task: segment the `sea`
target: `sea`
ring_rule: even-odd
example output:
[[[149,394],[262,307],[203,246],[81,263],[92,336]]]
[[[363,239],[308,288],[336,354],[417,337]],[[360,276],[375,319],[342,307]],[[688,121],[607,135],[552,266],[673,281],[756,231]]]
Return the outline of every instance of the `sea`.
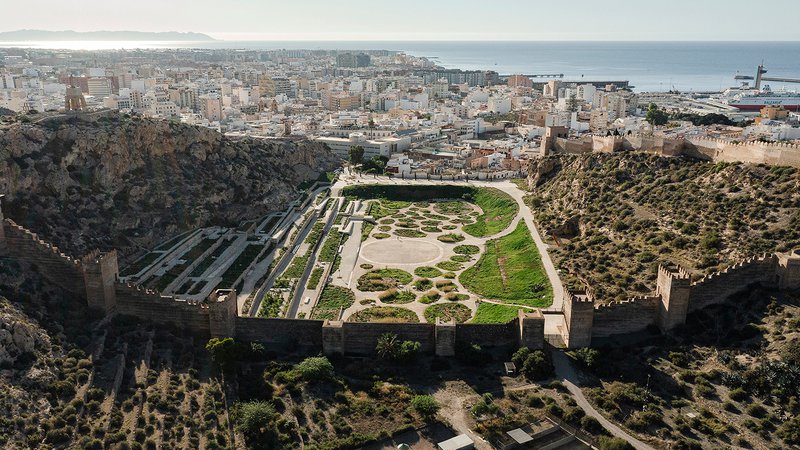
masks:
[[[55,48],[95,50],[149,48],[168,48],[272,50],[279,49],[366,50],[384,50],[401,51],[414,56],[427,57],[437,64],[447,68],[470,70],[493,70],[503,75],[518,74],[535,75],[563,74],[566,81],[613,81],[628,80],[637,92],[656,92],[674,90],[685,92],[717,92],[740,84],[733,78],[737,75],[755,76],[758,65],[763,63],[768,71],[768,76],[800,79],[800,41],[788,42],[597,42],[501,41],[231,41],[187,42],[156,42],[75,41],[71,42],[0,42],[0,47]],[[799,90],[800,84],[770,82],[772,90]]]

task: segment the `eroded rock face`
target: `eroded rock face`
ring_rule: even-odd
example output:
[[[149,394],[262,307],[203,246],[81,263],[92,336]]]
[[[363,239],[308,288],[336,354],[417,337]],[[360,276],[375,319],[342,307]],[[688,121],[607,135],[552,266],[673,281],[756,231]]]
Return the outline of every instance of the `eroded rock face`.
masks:
[[[21,355],[34,353],[37,349],[44,351],[49,350],[50,346],[49,337],[33,324],[19,311],[6,300],[0,297],[0,365],[13,364]]]
[[[92,121],[73,119],[49,120],[34,124],[16,124],[0,129],[0,192],[7,195],[4,210],[7,216],[47,238],[72,255],[79,256],[94,248],[119,250],[124,258],[187,228],[212,224],[231,225],[282,208],[295,197],[297,185],[341,164],[326,146],[308,141],[259,140],[248,139],[233,141],[212,130],[157,120],[110,116]]]
[[[557,173],[561,166],[560,164],[560,160],[556,158],[543,158],[539,159],[534,159],[529,163],[528,180],[528,184],[531,189],[541,185]]]

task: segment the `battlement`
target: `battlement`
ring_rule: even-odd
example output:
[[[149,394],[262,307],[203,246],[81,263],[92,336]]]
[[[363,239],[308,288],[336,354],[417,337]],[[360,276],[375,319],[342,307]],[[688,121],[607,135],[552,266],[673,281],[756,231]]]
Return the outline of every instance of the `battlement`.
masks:
[[[12,219],[5,219],[8,224],[10,229],[16,232],[20,238],[28,239],[32,243],[36,245],[40,249],[51,253],[67,262],[76,266],[80,266],[80,261],[60,251],[60,249],[56,246],[39,238],[37,234],[17,224]]]
[[[607,303],[599,304],[595,304],[595,310],[598,311],[614,310],[615,308],[624,307],[632,305],[639,303],[649,303],[662,298],[658,295],[639,295],[620,301],[615,301]]]

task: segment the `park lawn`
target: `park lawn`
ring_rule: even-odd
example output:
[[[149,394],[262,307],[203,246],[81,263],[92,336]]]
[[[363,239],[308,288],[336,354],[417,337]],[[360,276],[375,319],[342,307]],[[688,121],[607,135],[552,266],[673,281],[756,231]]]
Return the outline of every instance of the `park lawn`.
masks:
[[[552,304],[552,288],[542,265],[540,255],[525,223],[521,220],[516,229],[508,235],[487,242],[485,252],[476,264],[466,270],[460,275],[459,280],[467,289],[485,298],[513,304],[538,307],[546,307]]]
[[[486,303],[480,303],[474,317],[470,323],[481,324],[503,323],[507,323],[509,322],[518,316],[518,312],[521,308],[510,306]]]
[[[494,235],[508,228],[511,223],[518,213],[519,208],[517,203],[511,196],[500,190],[495,188],[477,188],[473,195],[473,201],[482,209],[483,213],[477,218],[475,223],[470,224],[463,226],[463,231],[475,237],[484,237]]]

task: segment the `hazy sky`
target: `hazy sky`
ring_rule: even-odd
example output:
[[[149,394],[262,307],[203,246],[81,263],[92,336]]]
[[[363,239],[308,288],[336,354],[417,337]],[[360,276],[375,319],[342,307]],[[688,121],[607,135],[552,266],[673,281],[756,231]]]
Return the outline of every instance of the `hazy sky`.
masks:
[[[602,2],[595,0],[540,1],[535,0],[230,0],[38,0],[34,2],[4,1],[0,32],[26,28],[54,30],[73,29],[79,31],[107,30],[170,31],[191,31],[207,33],[218,39],[243,40],[800,40],[800,0],[774,0],[766,3],[738,0],[614,0]]]

